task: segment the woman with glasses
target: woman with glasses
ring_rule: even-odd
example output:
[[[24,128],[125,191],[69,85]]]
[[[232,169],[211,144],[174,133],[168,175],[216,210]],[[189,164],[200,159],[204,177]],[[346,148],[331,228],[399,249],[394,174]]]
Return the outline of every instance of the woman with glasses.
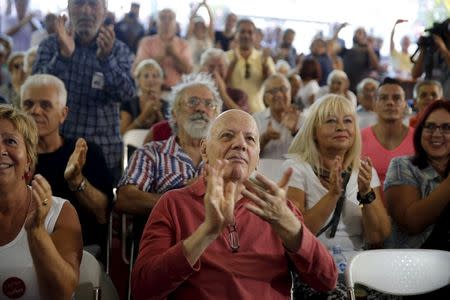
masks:
[[[283,169],[294,168],[287,192],[288,197],[303,214],[305,224],[334,255],[335,262],[341,274],[337,287],[333,292],[321,293],[312,289],[304,284],[296,285],[294,296],[298,295],[304,299],[346,299],[346,288],[343,279],[343,273],[349,260],[360,251],[382,244],[389,235],[391,227],[389,218],[381,200],[379,179],[370,159],[360,157],[361,149],[361,139],[354,105],[343,96],[328,94],[318,100],[311,106],[303,124],[288,150],[290,158],[283,163]]]
[[[449,173],[450,169],[449,159],[450,155],[450,102],[445,100],[438,100],[430,104],[422,114],[414,134],[414,144],[415,152],[413,156],[406,156],[393,159],[389,166],[385,183],[385,196],[393,221],[393,229],[392,236],[386,246],[400,248],[425,248],[438,249],[450,251],[449,227],[450,179]]]

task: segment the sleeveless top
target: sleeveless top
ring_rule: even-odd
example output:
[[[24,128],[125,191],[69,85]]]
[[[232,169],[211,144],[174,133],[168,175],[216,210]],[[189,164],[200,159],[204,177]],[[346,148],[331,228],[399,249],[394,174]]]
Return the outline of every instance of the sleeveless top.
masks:
[[[41,299],[35,270],[28,243],[27,234],[23,225],[18,235],[12,241],[5,245],[0,247],[0,299],[21,299],[37,300]],[[45,219],[45,228],[50,235],[53,232],[55,224],[58,218],[64,204],[67,200],[57,197],[52,197],[52,205]]]

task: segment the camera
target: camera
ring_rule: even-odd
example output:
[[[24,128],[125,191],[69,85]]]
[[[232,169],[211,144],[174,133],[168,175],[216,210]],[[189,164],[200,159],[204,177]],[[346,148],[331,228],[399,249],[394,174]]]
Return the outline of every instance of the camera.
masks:
[[[425,30],[427,34],[420,37],[417,43],[418,46],[415,52],[410,57],[410,61],[415,64],[416,62],[415,57],[419,50],[423,48],[424,58],[424,63],[425,79],[431,79],[432,75],[433,69],[436,65],[434,57],[437,52],[437,48],[434,40],[433,35],[439,36],[444,42],[448,48],[448,43],[450,40],[450,17],[441,23],[435,22],[432,27]]]
[[[434,35],[440,36],[445,42],[448,37],[450,33],[450,18],[441,23],[435,22],[434,22],[432,27],[424,30],[429,34],[420,37],[417,43],[418,46],[421,47],[426,48],[430,48],[434,47],[434,43],[433,36]]]

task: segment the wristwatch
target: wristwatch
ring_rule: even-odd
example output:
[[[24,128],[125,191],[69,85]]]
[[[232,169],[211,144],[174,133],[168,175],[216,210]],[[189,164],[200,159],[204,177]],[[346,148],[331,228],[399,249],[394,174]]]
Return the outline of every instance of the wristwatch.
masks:
[[[357,196],[357,200],[359,201],[360,205],[364,205],[372,203],[376,198],[376,195],[373,189],[370,189],[370,191],[364,195],[361,195],[358,191]]]
[[[74,189],[73,189],[69,187],[72,192],[81,192],[85,190],[86,190],[87,186],[87,182],[86,182],[85,178],[83,178],[78,187]]]

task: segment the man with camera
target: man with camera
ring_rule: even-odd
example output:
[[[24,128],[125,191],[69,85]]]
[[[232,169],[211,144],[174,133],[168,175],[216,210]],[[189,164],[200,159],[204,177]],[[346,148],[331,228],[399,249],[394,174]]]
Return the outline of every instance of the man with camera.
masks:
[[[423,36],[418,40],[418,45],[420,52],[412,70],[412,78],[419,78],[425,71],[425,79],[434,79],[440,81],[444,89],[444,98],[450,99],[450,18],[449,18],[441,23],[435,23],[433,27],[426,30],[430,33],[430,36]]]

